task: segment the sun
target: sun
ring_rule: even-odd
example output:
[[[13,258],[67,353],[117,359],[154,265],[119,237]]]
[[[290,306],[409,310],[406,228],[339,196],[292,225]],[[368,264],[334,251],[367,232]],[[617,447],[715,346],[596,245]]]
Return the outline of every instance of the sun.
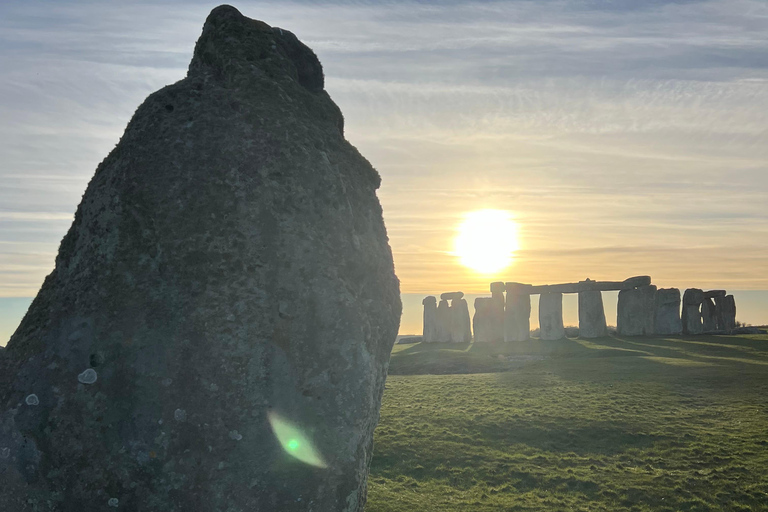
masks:
[[[500,271],[511,265],[515,251],[519,249],[517,223],[513,220],[510,211],[487,209],[466,213],[463,221],[457,228],[457,234],[454,240],[454,254],[459,257],[461,264],[481,274],[492,274]]]

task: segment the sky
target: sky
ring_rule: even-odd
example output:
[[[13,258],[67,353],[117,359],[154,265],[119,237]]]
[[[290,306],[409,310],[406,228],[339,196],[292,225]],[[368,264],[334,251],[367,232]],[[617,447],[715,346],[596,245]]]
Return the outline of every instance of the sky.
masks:
[[[739,321],[768,324],[768,3],[762,0],[676,1],[453,1],[239,2],[234,4],[245,15],[290,30],[315,51],[325,68],[326,89],[344,113],[346,137],[382,174],[380,197],[405,305],[401,333],[421,332],[421,298],[446,291],[486,294],[491,280],[547,284],[592,279],[621,280],[632,275],[651,275],[656,286],[735,290]],[[132,114],[149,93],[183,78],[205,18],[216,2],[18,1],[0,2],[0,257],[0,345],[7,340],[53,264],[57,249],[96,166],[116,144]],[[507,210],[518,226],[517,250],[510,267],[487,276],[461,265],[452,245],[458,225],[469,212],[485,209]],[[566,324],[576,314],[566,299]]]

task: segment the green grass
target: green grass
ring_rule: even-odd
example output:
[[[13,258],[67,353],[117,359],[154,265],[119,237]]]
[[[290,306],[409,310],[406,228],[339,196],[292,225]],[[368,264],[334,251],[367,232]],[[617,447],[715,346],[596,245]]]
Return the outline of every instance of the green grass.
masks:
[[[705,336],[678,338],[605,338],[594,340],[533,341],[499,346],[451,345],[398,345],[393,352],[381,412],[369,482],[368,512],[421,511],[671,511],[768,510],[768,336]]]

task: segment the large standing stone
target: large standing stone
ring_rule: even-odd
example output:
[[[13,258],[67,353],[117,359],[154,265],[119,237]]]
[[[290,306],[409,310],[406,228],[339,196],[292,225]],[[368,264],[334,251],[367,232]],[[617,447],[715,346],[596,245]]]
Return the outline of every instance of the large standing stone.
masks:
[[[601,291],[584,291],[578,293],[579,336],[585,338],[594,338],[607,336],[607,328]]]
[[[98,167],[59,250],[55,266],[5,350],[0,371],[0,511],[308,511],[362,511],[366,500],[366,481],[389,355],[397,333],[401,307],[393,263],[376,191],[381,179],[368,162],[344,139],[342,114],[323,88],[323,71],[314,53],[289,32],[243,17],[236,9],[222,5],[208,16],[186,78],[151,95],[138,109],[117,146]]]
[[[505,300],[504,293],[505,285],[501,282],[495,282],[490,284],[490,290],[492,294],[492,301],[490,307],[490,339],[494,342],[502,342],[504,339],[504,312]]]
[[[686,289],[683,295],[682,303],[682,322],[683,334],[698,334],[702,332],[703,328],[701,310],[701,305],[704,299],[704,292],[700,289]]]
[[[471,342],[471,325],[467,301],[462,298],[458,299],[453,299],[451,303],[451,330],[450,341],[454,343],[467,343]]]
[[[436,342],[450,342],[451,340],[452,320],[451,309],[447,300],[441,299],[437,307],[437,327]]]
[[[494,341],[493,336],[493,299],[489,297],[480,297],[475,299],[474,304],[475,313],[473,317],[472,328],[473,326],[474,340],[477,343],[485,343]]]
[[[530,285],[524,285],[509,282],[505,284],[506,294],[504,333],[504,339],[506,342],[517,341],[524,341],[530,339],[530,318],[531,308],[530,295],[527,290],[530,289]]]
[[[558,340],[565,337],[565,333],[562,315],[562,293],[544,293],[540,294],[539,309],[540,340]]]
[[[701,313],[703,328],[703,332],[715,331],[718,329],[717,314],[716,306],[713,299],[708,297],[705,297],[702,302],[701,307]]]
[[[654,317],[654,333],[658,335],[679,335],[682,331],[682,326],[680,312],[680,308],[681,298],[679,289],[674,288],[666,289],[657,289],[655,298]]]
[[[621,290],[618,295],[617,314],[617,331],[619,335],[630,336],[637,336],[652,335],[654,332],[654,308],[656,288],[654,284],[633,289]]]
[[[718,326],[720,330],[731,331],[736,328],[736,309],[735,300],[733,295],[725,295],[727,296],[715,298],[717,308],[718,320]]]
[[[436,298],[433,296],[427,296],[422,302],[424,307],[423,316],[423,334],[422,338],[424,342],[429,343],[436,342],[438,333],[437,308]]]

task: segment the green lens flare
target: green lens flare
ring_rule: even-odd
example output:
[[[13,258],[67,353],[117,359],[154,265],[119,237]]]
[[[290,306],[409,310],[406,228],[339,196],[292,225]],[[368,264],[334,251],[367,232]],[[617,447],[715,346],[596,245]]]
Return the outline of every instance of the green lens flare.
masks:
[[[283,448],[288,454],[305,463],[316,467],[323,468],[327,467],[321,456],[312,443],[303,433],[301,429],[275,412],[269,412],[268,417],[270,424],[275,435]]]

